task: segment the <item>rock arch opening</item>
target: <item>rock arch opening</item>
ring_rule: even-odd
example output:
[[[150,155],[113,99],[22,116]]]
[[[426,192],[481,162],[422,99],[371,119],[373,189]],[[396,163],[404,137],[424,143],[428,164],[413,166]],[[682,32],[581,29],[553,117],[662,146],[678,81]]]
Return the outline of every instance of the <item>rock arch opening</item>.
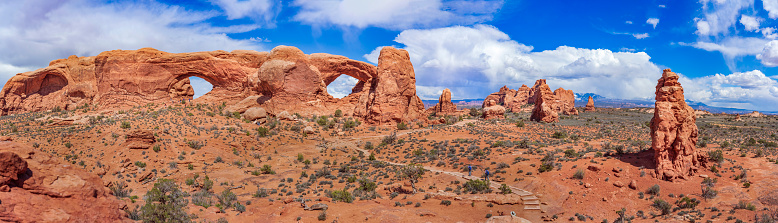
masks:
[[[327,85],[327,93],[336,98],[341,99],[351,94],[354,91],[352,91],[359,81],[358,79],[351,76],[342,74],[333,81]]]
[[[189,77],[190,84],[194,92],[193,97],[193,99],[196,99],[212,91],[214,87],[213,84],[202,78],[194,76],[190,76],[192,77]]]

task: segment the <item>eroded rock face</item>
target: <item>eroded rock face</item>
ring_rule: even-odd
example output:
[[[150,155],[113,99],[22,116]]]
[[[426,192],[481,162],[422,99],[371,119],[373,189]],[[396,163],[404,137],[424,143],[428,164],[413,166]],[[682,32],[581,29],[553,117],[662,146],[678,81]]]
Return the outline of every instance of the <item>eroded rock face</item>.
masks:
[[[151,147],[156,141],[154,134],[151,130],[134,130],[126,135],[126,139],[125,144],[129,149],[147,149]]]
[[[27,162],[25,161],[15,153],[7,151],[5,152],[0,152],[0,186],[5,185],[12,181],[18,180],[18,176],[26,172],[27,168]]]
[[[388,47],[382,50],[378,67],[341,56],[319,53],[307,55],[295,47],[279,46],[268,52],[260,52],[243,50],[184,53],[168,53],[149,48],[107,51],[92,57],[72,57],[53,61],[46,68],[18,74],[10,79],[0,92],[0,115],[47,110],[55,108],[72,109],[85,104],[97,105],[98,109],[123,109],[150,103],[163,104],[191,99],[194,94],[188,77],[196,76],[204,79],[213,85],[212,91],[196,99],[194,103],[206,103],[227,104],[226,111],[243,113],[251,107],[261,107],[273,116],[287,110],[304,115],[328,115],[339,109],[345,114],[365,119],[368,124],[376,124],[416,120],[423,112],[423,105],[415,92],[415,75],[407,51]],[[332,98],[325,89],[339,76],[346,74],[359,80],[349,96],[342,99]]]
[[[489,100],[488,102],[487,100],[486,106],[483,110],[482,117],[483,118],[487,120],[492,119],[504,118],[504,114],[506,110],[503,106],[497,104],[497,102],[493,100]]]
[[[695,123],[696,119],[695,114],[693,109],[685,103],[682,85],[678,81],[679,76],[669,69],[665,69],[656,87],[656,99],[654,112],[654,116],[651,121],[651,129],[652,147],[654,151],[654,156],[657,167],[656,168],[657,177],[666,180],[672,181],[678,179],[688,179],[689,176],[693,176],[701,166],[705,166],[707,160],[696,150],[696,146],[698,138],[698,129]]]
[[[11,190],[7,192],[0,192],[0,200],[2,204],[0,208],[0,221],[5,222],[131,222],[120,208],[124,204],[110,194],[99,177],[83,170],[77,166],[66,163],[43,152],[38,152],[27,146],[12,142],[0,142],[0,166],[4,167],[9,166],[7,154],[13,154],[22,159],[27,165],[17,179],[7,182]],[[12,163],[19,163],[13,160]]]
[[[448,88],[444,89],[439,99],[439,101],[436,105],[429,109],[433,112],[438,115],[443,115],[455,113],[457,109],[456,105],[452,103],[451,98],[451,94],[450,90]]]
[[[550,122],[559,122],[559,117],[558,112],[554,110],[557,98],[545,82],[545,79],[541,79],[536,82],[535,94],[533,94],[535,105],[532,112],[530,119],[534,121],[551,123]]]
[[[577,115],[579,114],[577,110],[574,106],[575,97],[572,90],[566,90],[562,88],[559,88],[553,92],[557,99],[553,105],[555,111],[563,113],[566,115]]]
[[[372,124],[378,124],[408,122],[420,119],[424,113],[424,109],[422,101],[416,94],[415,81],[416,83],[415,75],[408,52],[404,50],[391,47],[384,47],[380,53],[376,76],[372,80],[369,89],[367,100],[363,111],[360,106],[354,111],[355,116],[361,116],[364,111],[365,122]]]
[[[588,99],[588,101],[585,108],[585,111],[595,111],[594,103],[593,100],[592,96],[589,96]]]

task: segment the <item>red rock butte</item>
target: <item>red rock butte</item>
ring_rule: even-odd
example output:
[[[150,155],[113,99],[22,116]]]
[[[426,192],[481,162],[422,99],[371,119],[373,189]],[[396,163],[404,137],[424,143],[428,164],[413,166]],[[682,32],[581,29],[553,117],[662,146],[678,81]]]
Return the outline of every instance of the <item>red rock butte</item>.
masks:
[[[164,104],[192,98],[194,93],[188,77],[200,77],[213,85],[212,91],[193,101],[199,103],[223,103],[242,106],[241,112],[251,107],[262,107],[272,116],[286,111],[303,115],[319,115],[330,114],[339,109],[345,114],[360,118],[370,124],[382,124],[413,121],[424,115],[423,105],[416,93],[414,70],[407,51],[387,46],[381,50],[377,66],[340,56],[321,53],[307,55],[297,48],[289,46],[279,46],[268,52],[261,52],[245,50],[183,53],[169,53],[149,48],[134,50],[116,50],[103,52],[96,56],[86,57],[71,56],[66,59],[53,60],[46,68],[18,74],[10,79],[0,92],[0,115],[49,110],[56,108],[70,110],[85,105],[96,105],[100,109],[122,109],[150,103]],[[326,92],[327,86],[343,74],[359,79],[351,94],[341,99],[334,98]]]
[[[696,125],[696,118],[694,110],[685,102],[683,89],[681,85],[678,81],[679,76],[669,69],[665,69],[656,87],[656,100],[655,104],[654,115],[651,121],[651,133],[652,145],[656,166],[656,176],[662,179],[672,181],[678,179],[687,179],[699,170],[699,166],[705,166],[707,159],[698,152],[696,148],[698,137],[698,129]]]

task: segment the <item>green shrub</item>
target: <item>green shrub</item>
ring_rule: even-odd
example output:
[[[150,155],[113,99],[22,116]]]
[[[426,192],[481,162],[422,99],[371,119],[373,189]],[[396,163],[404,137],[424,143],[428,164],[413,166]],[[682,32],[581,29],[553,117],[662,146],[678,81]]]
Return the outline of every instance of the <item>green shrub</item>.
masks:
[[[573,178],[574,179],[578,179],[580,180],[584,178],[585,174],[585,172],[581,169],[579,169],[574,173]]]
[[[337,109],[334,114],[335,117],[342,117],[343,115],[341,110],[339,109]]]
[[[259,133],[257,133],[259,137],[264,137],[268,136],[269,133],[269,129],[264,127],[259,127],[255,130]]]
[[[349,203],[353,202],[354,198],[351,194],[350,192],[349,192],[345,189],[341,190],[336,190],[329,193],[329,195],[333,200],[334,201],[340,201],[344,202]]]
[[[325,209],[324,211],[323,211],[318,215],[317,219],[320,221],[325,221],[327,218],[327,213]]]
[[[563,132],[555,132],[552,137],[558,139],[562,139],[567,138],[567,133]]]
[[[652,207],[653,207],[660,211],[662,215],[666,215],[670,213],[672,207],[671,206],[669,203],[661,199],[655,199],[652,205]]]
[[[187,145],[191,148],[197,150],[198,150],[205,146],[205,143],[199,141],[193,140],[189,140],[191,141],[187,141]]]
[[[701,202],[696,199],[697,198],[690,198],[687,196],[681,199],[677,201],[676,200],[676,205],[680,208],[684,209],[685,208],[693,209],[694,208]]]
[[[148,191],[144,197],[146,204],[141,209],[141,219],[145,222],[189,222],[191,218],[185,211],[185,208],[189,201],[185,198],[187,194],[179,189],[175,182],[169,179],[159,179],[157,183],[155,183],[152,189]]]
[[[709,153],[709,160],[713,161],[717,163],[719,163],[723,162],[724,158],[723,157],[723,152],[721,149],[717,149],[719,150],[711,151]]]
[[[755,211],[755,207],[752,203],[742,200],[733,208],[736,209],[744,209],[752,211]]]
[[[264,174],[275,174],[275,173],[274,169],[273,171],[271,165],[266,164],[264,165],[260,168],[261,173]]]
[[[442,205],[446,205],[447,206],[451,205],[451,201],[449,200],[442,200],[440,204]]]
[[[140,161],[136,161],[134,164],[140,168],[144,168],[146,167],[146,163]]]
[[[464,189],[464,192],[468,192],[473,194],[478,193],[486,193],[490,192],[489,185],[488,181],[482,180],[470,180],[463,185]]]
[[[400,130],[407,130],[408,128],[407,124],[403,122],[401,122],[397,124],[397,129]]]
[[[132,189],[127,189],[127,186],[124,181],[117,181],[119,182],[115,182],[108,188],[114,193],[112,194],[118,198],[129,197],[129,196],[132,191]]]
[[[122,121],[120,127],[123,129],[129,129],[131,127],[130,122],[126,121]]]
[[[501,193],[504,194],[508,194],[512,193],[512,191],[509,186],[505,185],[507,184],[502,184],[499,189],[500,189]]]
[[[646,193],[649,194],[658,196],[660,192],[661,187],[657,184],[654,185],[648,188]]]

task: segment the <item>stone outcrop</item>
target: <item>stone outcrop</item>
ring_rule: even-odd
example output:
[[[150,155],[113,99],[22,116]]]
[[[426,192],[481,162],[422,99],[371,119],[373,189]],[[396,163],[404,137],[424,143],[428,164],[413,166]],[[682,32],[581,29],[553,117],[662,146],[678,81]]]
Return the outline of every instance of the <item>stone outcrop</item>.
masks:
[[[355,116],[364,116],[365,122],[372,124],[378,124],[408,122],[415,120],[419,120],[425,113],[424,106],[421,100],[416,94],[415,83],[416,82],[415,73],[408,52],[404,50],[391,47],[384,47],[380,52],[378,62],[377,73],[370,83],[369,89],[365,104],[356,108],[354,112]],[[361,86],[358,82],[357,87]]]
[[[125,146],[130,149],[147,149],[151,147],[156,141],[154,134],[151,130],[134,130],[129,132],[126,136]]]
[[[253,121],[259,119],[263,119],[267,117],[267,113],[264,108],[258,107],[253,107],[248,109],[243,113],[243,117],[247,120]]]
[[[514,112],[526,111],[522,107],[528,104],[537,104],[538,99],[541,95],[537,94],[537,89],[541,88],[544,84],[547,87],[545,79],[540,79],[535,82],[532,88],[522,85],[518,90],[513,90],[505,86],[501,87],[499,91],[491,94],[485,98],[482,108],[486,108],[486,103],[490,100],[494,100],[498,105],[502,105],[507,109],[509,109]],[[555,98],[549,98],[550,100],[546,100],[550,108],[558,113],[562,113],[566,115],[578,115],[578,111],[575,108],[575,96],[572,90],[567,90],[560,88],[552,92]]]
[[[9,165],[16,175],[9,181],[5,181],[0,187],[4,189],[0,194],[0,200],[2,204],[0,208],[0,222],[133,222],[125,217],[125,212],[120,209],[124,204],[109,193],[98,176],[87,172],[77,166],[66,163],[60,158],[56,158],[27,146],[12,142],[0,142],[0,165],[2,178],[13,173],[6,171]],[[26,166],[23,171],[18,171],[20,166]]]
[[[439,102],[431,108],[430,108],[428,113],[434,113],[438,115],[443,115],[455,113],[457,109],[456,105],[452,103],[451,98],[451,94],[450,90],[447,88],[445,89],[444,89],[439,99]]]
[[[123,109],[150,103],[165,104],[192,99],[194,92],[188,77],[200,77],[213,85],[213,90],[193,101],[193,103],[226,103],[226,112],[243,112],[252,107],[261,107],[273,116],[285,110],[304,115],[328,115],[339,109],[345,114],[365,119],[367,123],[374,124],[416,120],[423,112],[423,105],[415,92],[415,75],[407,51],[388,47],[382,50],[378,67],[341,56],[319,53],[307,55],[295,47],[279,46],[268,52],[260,52],[244,50],[183,53],[168,53],[149,48],[134,50],[116,50],[103,52],[96,56],[86,57],[72,56],[68,58],[53,61],[45,68],[18,74],[10,79],[0,92],[0,115],[47,110],[57,108],[70,110],[85,104],[96,105],[98,109]],[[351,94],[341,99],[334,98],[325,91],[328,85],[344,73],[359,80]]]
[[[590,111],[595,111],[594,103],[593,100],[592,96],[589,96],[588,99],[587,103],[585,107],[585,111],[589,112]]]
[[[656,98],[654,115],[651,121],[651,134],[657,177],[666,180],[672,181],[678,179],[687,179],[695,174],[701,166],[705,167],[707,159],[696,150],[696,146],[698,138],[698,129],[695,123],[696,119],[694,111],[691,107],[687,105],[684,99],[684,92],[682,87],[678,80],[679,76],[669,69],[665,69],[656,87]]]
[[[504,114],[506,110],[503,106],[499,105],[493,100],[489,100],[486,104],[486,108],[483,108],[482,118],[487,119],[485,120],[504,118]]]
[[[530,119],[534,121],[550,123],[551,122],[559,122],[559,117],[558,113],[554,109],[554,105],[557,99],[549,87],[545,83],[545,79],[541,79],[536,82],[535,94],[533,94],[535,105],[532,112]]]
[[[754,117],[766,117],[766,115],[762,113],[757,111],[752,111],[754,112],[746,114],[743,116]]]

